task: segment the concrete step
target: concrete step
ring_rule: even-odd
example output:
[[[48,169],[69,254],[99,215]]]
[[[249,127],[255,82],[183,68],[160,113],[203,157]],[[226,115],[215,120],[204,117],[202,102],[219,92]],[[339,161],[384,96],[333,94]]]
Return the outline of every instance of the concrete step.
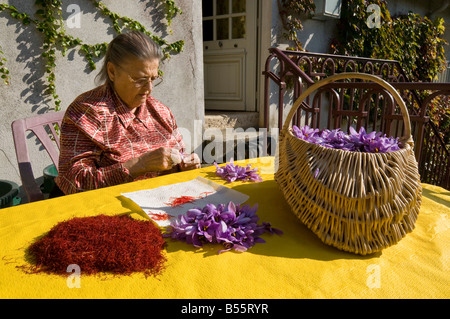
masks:
[[[242,128],[246,129],[251,127],[256,128],[259,126],[259,112],[234,112],[212,111],[205,111],[205,121],[204,128],[217,128],[221,129],[228,128]]]

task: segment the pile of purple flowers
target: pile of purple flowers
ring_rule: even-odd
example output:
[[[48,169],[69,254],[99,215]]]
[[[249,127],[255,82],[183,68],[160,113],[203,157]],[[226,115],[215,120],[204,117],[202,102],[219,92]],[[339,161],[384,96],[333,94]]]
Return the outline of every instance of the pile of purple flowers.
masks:
[[[270,223],[257,224],[260,218],[256,215],[257,205],[251,207],[248,204],[241,206],[230,201],[228,205],[221,204],[216,206],[212,204],[208,204],[202,208],[189,209],[186,214],[180,215],[168,228],[168,232],[163,236],[183,241],[196,247],[201,247],[207,243],[224,245],[224,249],[219,250],[218,254],[233,249],[236,251],[245,251],[257,243],[262,243],[266,242],[260,236],[264,233],[268,233],[281,235],[282,231],[271,227]]]
[[[262,181],[261,176],[257,172],[258,168],[252,169],[250,164],[244,167],[238,165],[234,165],[233,159],[232,157],[229,163],[222,167],[219,167],[215,161],[214,164],[216,167],[216,174],[229,182],[232,182],[236,180],[247,181],[252,181],[257,182]]]
[[[300,128],[294,125],[292,126],[293,135],[308,142],[321,145],[325,147],[359,152],[382,153],[396,151],[400,149],[399,145],[398,138],[387,137],[386,134],[382,135],[382,133],[373,131],[368,134],[362,126],[358,132],[352,127],[350,127],[350,134],[346,134],[339,129],[331,130],[326,129],[322,131],[305,126]]]

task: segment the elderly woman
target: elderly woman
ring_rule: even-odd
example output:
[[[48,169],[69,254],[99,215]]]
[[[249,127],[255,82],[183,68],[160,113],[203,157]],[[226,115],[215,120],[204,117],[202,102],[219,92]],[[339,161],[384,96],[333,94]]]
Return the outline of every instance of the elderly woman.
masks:
[[[98,75],[104,84],[79,96],[67,109],[61,127],[61,144],[58,176],[55,180],[56,184],[64,194],[68,194],[110,186],[179,171],[200,168],[200,162],[196,154],[184,154],[185,147],[174,117],[169,108],[151,96],[152,89],[159,79],[158,73],[159,63],[163,55],[159,46],[145,34],[138,32],[130,32],[119,35],[109,44],[102,69]]]

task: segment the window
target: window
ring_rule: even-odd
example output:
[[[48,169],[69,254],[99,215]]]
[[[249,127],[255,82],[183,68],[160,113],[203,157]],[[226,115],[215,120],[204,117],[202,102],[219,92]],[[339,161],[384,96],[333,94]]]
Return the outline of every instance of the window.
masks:
[[[202,0],[203,32],[203,41],[229,40],[234,39],[241,39],[246,37],[246,0]]]

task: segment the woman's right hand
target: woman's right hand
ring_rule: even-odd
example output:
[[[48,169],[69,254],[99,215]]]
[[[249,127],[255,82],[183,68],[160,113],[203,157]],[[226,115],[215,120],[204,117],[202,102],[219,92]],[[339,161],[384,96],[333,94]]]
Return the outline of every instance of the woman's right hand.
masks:
[[[158,148],[158,149],[145,153],[140,156],[136,158],[131,159],[123,163],[123,167],[127,168],[133,178],[140,176],[148,172],[159,172],[168,171],[181,162],[181,156],[179,150],[173,148],[163,147]]]

